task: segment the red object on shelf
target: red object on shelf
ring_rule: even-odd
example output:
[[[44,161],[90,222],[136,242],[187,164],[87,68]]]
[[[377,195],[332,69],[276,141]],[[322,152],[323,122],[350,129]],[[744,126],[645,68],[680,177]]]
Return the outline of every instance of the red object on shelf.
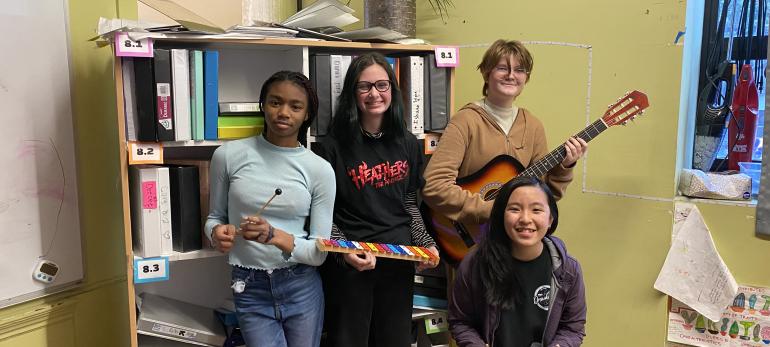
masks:
[[[741,69],[734,95],[732,106],[732,117],[728,125],[728,170],[739,170],[738,162],[751,162],[757,122],[758,100],[758,93],[753,76],[751,64],[744,64]]]

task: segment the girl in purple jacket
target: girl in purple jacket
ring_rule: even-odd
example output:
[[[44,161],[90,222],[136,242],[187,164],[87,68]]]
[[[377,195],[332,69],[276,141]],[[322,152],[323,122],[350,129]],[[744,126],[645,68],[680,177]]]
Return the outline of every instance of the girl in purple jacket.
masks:
[[[458,346],[504,346],[509,347],[552,346],[567,347],[580,346],[585,335],[586,308],[584,284],[581,269],[577,260],[567,254],[564,243],[552,235],[558,224],[558,208],[549,187],[537,178],[518,177],[505,184],[500,190],[492,208],[489,233],[478,247],[466,256],[458,268],[449,308],[449,327]]]

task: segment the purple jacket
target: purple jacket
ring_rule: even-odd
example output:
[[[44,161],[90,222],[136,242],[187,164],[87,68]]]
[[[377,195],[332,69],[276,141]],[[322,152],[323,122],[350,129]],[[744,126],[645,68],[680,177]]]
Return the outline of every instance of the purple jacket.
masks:
[[[586,310],[585,291],[581,267],[577,260],[568,255],[563,241],[553,236],[548,236],[542,240],[551,252],[553,269],[550,307],[543,337],[543,346],[575,347],[580,346],[585,335]],[[495,347],[494,342],[495,331],[499,323],[500,308],[491,305],[487,302],[479,271],[476,271],[478,261],[475,248],[464,258],[457,271],[451,294],[448,321],[450,330],[458,346],[486,346]]]

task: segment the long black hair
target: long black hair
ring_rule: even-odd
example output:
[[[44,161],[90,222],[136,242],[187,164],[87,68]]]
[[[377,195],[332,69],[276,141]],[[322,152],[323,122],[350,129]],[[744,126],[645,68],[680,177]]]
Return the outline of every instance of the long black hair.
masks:
[[[397,82],[396,75],[384,56],[379,53],[366,53],[353,59],[347,71],[342,89],[330,128],[330,135],[338,141],[345,143],[351,143],[355,139],[361,139],[360,111],[357,105],[357,96],[356,85],[363,71],[370,66],[376,64],[380,66],[386,71],[390,83],[391,103],[384,115],[381,126],[382,138],[389,140],[403,137],[406,131],[404,120],[404,106],[400,89]]]
[[[307,119],[301,124],[297,138],[303,146],[307,146],[307,132],[313,120],[317,116],[318,110],[318,98],[316,92],[308,78],[299,72],[289,71],[277,71],[263,83],[260,93],[259,101],[260,105],[260,109],[264,111],[264,103],[268,93],[272,85],[279,82],[287,81],[291,82],[305,91],[307,98]],[[266,125],[263,132],[267,135],[268,129]]]
[[[491,212],[489,230],[479,246],[478,255],[478,269],[485,291],[485,295],[488,302],[493,305],[505,308],[511,308],[519,302],[514,302],[519,290],[520,279],[515,277],[512,253],[512,242],[506,231],[504,223],[504,216],[509,199],[513,191],[521,187],[531,186],[540,188],[546,194],[552,222],[545,236],[551,235],[556,229],[558,225],[558,210],[555,199],[549,187],[537,178],[527,177],[517,177],[504,185],[499,191]]]

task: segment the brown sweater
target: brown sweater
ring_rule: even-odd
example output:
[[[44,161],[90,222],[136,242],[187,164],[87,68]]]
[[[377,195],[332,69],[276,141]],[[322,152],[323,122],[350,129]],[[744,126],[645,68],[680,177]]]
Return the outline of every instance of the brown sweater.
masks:
[[[507,136],[500,127],[484,109],[470,102],[462,108],[451,119],[440,139],[439,146],[432,156],[424,173],[426,183],[422,192],[423,200],[435,211],[455,221],[480,224],[487,221],[491,212],[493,201],[484,201],[479,194],[464,190],[455,184],[458,177],[466,177],[480,170],[492,159],[501,154],[507,154],[517,159],[525,168],[550,152],[542,123],[527,110],[521,107]],[[573,177],[572,168],[566,168],[559,164],[550,171],[543,179],[551,188],[556,198],[561,198]]]

